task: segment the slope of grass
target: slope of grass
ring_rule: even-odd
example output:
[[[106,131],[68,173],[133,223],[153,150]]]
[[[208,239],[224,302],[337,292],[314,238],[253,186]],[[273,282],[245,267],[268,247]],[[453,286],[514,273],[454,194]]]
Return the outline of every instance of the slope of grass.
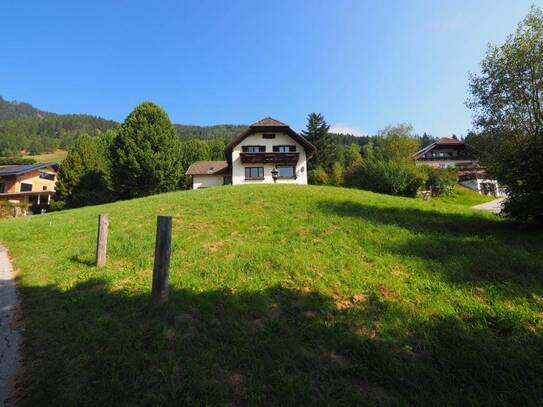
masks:
[[[490,196],[482,195],[465,187],[461,185],[455,185],[453,193],[430,199],[439,203],[454,204],[461,205],[470,207],[476,205],[491,201],[497,198]]]
[[[31,158],[35,160],[39,163],[42,162],[55,162],[60,163],[63,161],[67,154],[67,150],[66,150],[59,149],[54,152],[50,153],[45,153],[37,155],[24,155],[23,158]]]
[[[0,239],[8,247],[20,276],[18,281],[26,324],[25,339],[24,405],[352,405],[540,405],[543,401],[543,233],[522,231],[498,217],[456,205],[385,196],[361,191],[329,187],[277,186],[224,187],[174,193],[39,216],[0,221]],[[158,311],[149,307],[156,214],[171,214],[174,218],[169,302]],[[97,214],[107,212],[110,219],[108,263],[104,269],[93,267]]]

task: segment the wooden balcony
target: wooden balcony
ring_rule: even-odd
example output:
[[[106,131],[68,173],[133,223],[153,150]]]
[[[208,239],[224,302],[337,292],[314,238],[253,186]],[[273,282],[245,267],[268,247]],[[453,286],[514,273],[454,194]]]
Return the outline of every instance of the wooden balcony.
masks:
[[[244,164],[296,164],[299,159],[299,153],[286,153],[272,152],[250,153],[244,152],[240,153],[241,163]]]

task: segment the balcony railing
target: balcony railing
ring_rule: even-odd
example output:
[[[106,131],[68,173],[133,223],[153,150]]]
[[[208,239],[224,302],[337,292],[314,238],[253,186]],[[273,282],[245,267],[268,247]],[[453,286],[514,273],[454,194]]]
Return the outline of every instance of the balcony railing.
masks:
[[[274,164],[296,164],[299,159],[299,153],[285,153],[273,152],[251,153],[244,152],[240,153],[241,163],[244,164],[263,164],[267,163]]]

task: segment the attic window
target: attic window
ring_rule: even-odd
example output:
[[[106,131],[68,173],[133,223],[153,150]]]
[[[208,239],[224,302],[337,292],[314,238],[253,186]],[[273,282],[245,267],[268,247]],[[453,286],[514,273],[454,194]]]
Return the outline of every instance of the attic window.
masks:
[[[209,167],[209,171],[214,171],[215,169],[215,167]]]
[[[265,133],[262,135],[263,139],[273,139],[275,138],[275,134],[273,133]]]

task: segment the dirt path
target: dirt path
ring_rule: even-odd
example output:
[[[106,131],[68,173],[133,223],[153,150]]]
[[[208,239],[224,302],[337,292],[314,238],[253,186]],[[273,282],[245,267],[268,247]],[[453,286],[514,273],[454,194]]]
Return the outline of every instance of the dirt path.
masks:
[[[485,210],[494,213],[500,213],[502,208],[501,205],[503,201],[506,198],[499,198],[488,202],[473,206],[471,207],[474,209]]]
[[[17,294],[13,274],[13,270],[6,249],[0,245],[0,407],[10,406],[14,404],[9,401],[12,382],[19,366],[20,360],[19,348],[21,340],[21,335],[15,326],[17,309]]]

